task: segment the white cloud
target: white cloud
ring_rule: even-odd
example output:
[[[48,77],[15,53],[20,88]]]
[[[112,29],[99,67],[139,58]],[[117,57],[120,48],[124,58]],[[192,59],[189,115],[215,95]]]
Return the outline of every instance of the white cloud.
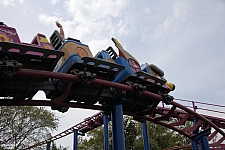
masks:
[[[112,32],[117,32],[120,34],[122,34],[124,27],[126,23],[123,19],[118,22],[113,20],[115,18],[119,19],[123,17],[123,12],[126,6],[127,2],[126,0],[121,2],[122,1],[112,1],[114,0],[105,1],[101,0],[89,1],[88,0],[80,1],[71,0],[66,3],[66,7],[68,11],[69,15],[73,17],[74,24],[77,26],[74,26],[73,31],[74,31],[80,35],[84,35],[93,34],[97,37],[100,36],[100,39],[103,35],[102,32],[103,31],[105,35],[108,34],[112,35]]]
[[[15,2],[17,2],[17,0],[0,0],[0,3],[4,5],[2,6],[15,6]],[[26,1],[24,0],[18,0],[19,3],[22,4]]]
[[[54,4],[55,4],[61,1],[62,0],[51,0],[51,3]]]
[[[217,2],[213,8],[214,14],[215,12],[215,17],[218,18],[220,18],[221,13],[223,13],[225,9],[225,1],[219,1],[221,2]]]
[[[92,1],[88,0],[78,1],[74,0],[70,0],[66,5],[68,9],[68,12],[73,15],[78,22],[86,22],[86,20],[96,21],[99,19],[106,18],[110,16],[114,17],[118,17],[120,15],[120,11],[126,6],[128,0],[122,1],[115,0],[117,1],[109,0],[110,1],[98,0]]]
[[[55,27],[55,22],[58,21],[60,21],[62,19],[55,16],[51,16],[46,14],[42,14],[38,16],[39,21],[43,23],[48,26],[53,26],[54,25]]]
[[[225,99],[225,89],[221,90],[216,92],[216,96],[220,98]]]
[[[3,3],[3,6],[14,6],[15,4],[14,5],[14,0],[1,0],[2,1],[0,1],[2,5]]]
[[[177,2],[173,4],[172,9],[173,10],[172,14],[168,15],[166,19],[165,19],[163,23],[156,28],[154,37],[156,38],[160,36],[165,33],[177,32],[175,31],[179,30],[179,25],[184,22],[185,22],[188,10],[189,10],[189,5],[186,3],[182,1],[183,2]]]
[[[94,57],[97,53],[98,52],[102,50],[106,50],[104,49],[108,48],[108,46],[112,45],[112,43],[109,37],[109,39],[104,38],[106,39],[92,40],[88,42],[89,47],[92,52],[92,53]]]
[[[66,3],[66,8],[71,15],[72,19],[71,18],[67,20],[63,18],[58,17],[60,14],[55,13],[55,15],[42,14],[38,17],[40,22],[41,22],[48,26],[52,26],[56,27],[55,25],[55,21],[59,21],[63,26],[66,37],[72,37],[80,40],[89,46],[94,56],[98,51],[105,49],[110,45],[112,45],[110,38],[117,34],[118,36],[122,35],[127,34],[126,26],[127,24],[126,19],[122,19],[122,12],[126,5],[126,1],[122,2],[116,1],[109,1],[105,2],[105,1],[98,0],[94,2],[75,1],[71,0]],[[108,9],[109,7],[110,5],[110,9]],[[114,22],[114,18],[116,18],[115,20]]]
[[[151,12],[151,10],[150,9],[146,7],[144,10],[146,14],[150,14]]]
[[[65,2],[64,8],[67,12],[70,18],[70,19],[58,17],[62,15],[58,13],[54,13],[54,15],[50,15],[44,14],[39,15],[39,20],[43,23],[48,26],[55,26],[54,22],[58,20],[63,26],[66,37],[71,37],[79,39],[84,42],[88,41],[87,42],[88,45],[95,43],[93,40],[94,39],[99,42],[106,38],[110,41],[111,37],[116,35],[120,36],[121,35],[127,34],[126,25],[127,25],[127,21],[123,14],[124,14],[127,3],[127,0],[123,1],[112,1],[114,0],[106,1],[100,0],[90,1],[84,0],[86,1],[80,1],[70,0]],[[84,38],[87,41],[83,41]]]
[[[19,0],[19,1],[22,5],[25,1],[26,0]]]

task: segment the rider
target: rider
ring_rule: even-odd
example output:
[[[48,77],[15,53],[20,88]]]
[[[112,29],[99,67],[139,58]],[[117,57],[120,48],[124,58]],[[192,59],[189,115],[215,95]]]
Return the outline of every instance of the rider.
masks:
[[[60,34],[63,40],[65,39],[64,31],[62,26],[57,20],[56,23],[57,26],[60,30]]]

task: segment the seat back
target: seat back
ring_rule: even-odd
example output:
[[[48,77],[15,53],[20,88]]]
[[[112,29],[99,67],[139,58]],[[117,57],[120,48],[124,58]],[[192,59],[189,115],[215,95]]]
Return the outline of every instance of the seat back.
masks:
[[[93,57],[93,56],[88,46],[89,45],[82,44],[84,43],[78,42],[80,41],[75,39],[69,38],[68,38],[63,44],[60,49],[60,51],[64,52],[65,54],[63,58],[62,59],[62,63],[71,55],[75,53],[81,58],[86,57]]]
[[[21,42],[17,33],[16,29],[11,27],[6,26],[2,21],[0,24],[0,42],[6,42],[17,43],[21,43]]]
[[[31,44],[34,44],[46,49],[49,49],[54,50],[53,46],[51,45],[45,35],[38,33],[33,39],[31,42]]]
[[[50,37],[50,42],[55,49],[56,50],[58,50],[62,44],[63,42],[63,40],[60,34],[57,30],[55,30]]]

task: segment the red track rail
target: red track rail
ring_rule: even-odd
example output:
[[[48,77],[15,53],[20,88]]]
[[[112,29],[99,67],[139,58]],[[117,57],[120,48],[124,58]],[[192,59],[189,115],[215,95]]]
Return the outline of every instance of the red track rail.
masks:
[[[45,144],[49,141],[54,141],[61,138],[73,133],[74,133],[75,128],[76,129],[80,132],[84,133],[89,132],[87,131],[94,129],[90,127],[89,126],[90,121],[92,121],[96,123],[96,124],[95,128],[102,125],[103,123],[103,112],[100,112],[94,115],[84,119],[85,120],[81,122],[60,133],[46,140],[39,143],[33,145],[25,149],[31,149],[38,146]]]
[[[81,122],[66,130],[54,136],[46,141],[43,141],[40,143],[33,145],[27,149],[29,149],[35,147],[39,145],[46,144],[48,140],[49,141],[53,141],[59,139],[68,135],[72,133],[74,129],[78,129],[79,132],[85,133],[88,131],[93,129],[88,126],[88,124],[90,121],[90,120],[96,123],[95,128],[102,125],[103,123],[103,112],[99,112],[99,113],[84,119],[85,120]],[[168,108],[158,106],[154,113],[157,114],[164,116],[165,115],[169,112],[170,109]],[[182,119],[179,117],[187,115],[186,114],[186,112],[182,110],[175,110],[173,115],[171,115],[171,117],[179,119]],[[217,120],[219,120],[224,123],[225,119],[204,115],[204,117],[213,122]],[[185,145],[187,146],[183,146],[175,147],[167,149],[168,150],[172,150],[185,148],[189,148],[192,146],[190,145]],[[195,116],[191,115],[186,119],[192,122]],[[217,125],[221,127],[219,128],[225,129],[225,124],[219,124]],[[219,149],[217,148],[211,148],[214,149]],[[225,147],[220,147],[223,148]],[[150,121],[152,121],[151,119]],[[212,145],[211,143],[210,145]],[[220,146],[222,146],[221,144]],[[223,146],[225,146],[224,144]]]
[[[190,133],[200,126],[204,130],[208,128],[213,128],[215,132],[211,133],[209,137],[209,141],[217,135],[225,137],[225,133],[219,128],[223,127],[225,120],[220,119],[221,126],[217,126],[218,122],[212,122],[212,118],[205,116],[201,115],[190,109],[174,101],[171,104],[173,108],[162,108],[161,115],[160,117],[156,117],[153,115],[147,115],[141,116],[138,114],[131,112],[124,112],[124,114],[132,116],[136,118],[141,118],[162,125],[171,129],[185,136],[191,138],[193,135]],[[100,105],[89,105],[73,103],[74,102],[61,103],[67,96],[69,92],[65,92],[63,95],[54,100],[49,101],[45,100],[22,100],[17,103],[12,104],[9,100],[7,101],[0,101],[0,105],[20,105],[43,106],[50,106],[54,105],[61,106],[67,106],[71,107],[89,109],[102,110],[106,109]],[[63,79],[68,80],[72,82],[80,82],[79,76],[68,74],[60,73],[44,71],[35,70],[27,69],[23,69],[19,71],[18,70],[17,75],[23,76],[27,76],[47,78],[52,78]],[[112,82],[99,79],[94,79],[92,84],[96,84],[121,89],[132,92],[135,90],[130,86]],[[199,119],[196,125],[190,128],[183,127],[184,123],[194,117]],[[149,97],[153,98],[156,100],[163,101],[162,97],[156,94],[146,91],[145,90],[142,94]],[[220,146],[225,139],[223,138],[214,143],[210,143],[211,147],[216,147]],[[57,139],[66,135],[75,129],[72,127],[59,136],[56,136],[53,138]],[[167,121],[170,119],[168,118],[177,116],[177,121],[173,123]],[[158,111],[160,111],[156,109],[154,113]],[[67,88],[69,89],[69,84]]]

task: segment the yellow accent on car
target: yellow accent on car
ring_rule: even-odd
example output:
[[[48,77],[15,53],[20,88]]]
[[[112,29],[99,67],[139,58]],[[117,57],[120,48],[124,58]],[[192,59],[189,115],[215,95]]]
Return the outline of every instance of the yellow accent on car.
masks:
[[[167,82],[166,81],[166,85],[172,90],[170,91],[174,91],[175,89],[175,85],[173,83]]]
[[[122,45],[120,43],[116,38],[112,38],[112,40],[115,44],[117,46],[123,49]]]
[[[49,41],[44,37],[40,37],[40,42],[43,43],[49,43]]]
[[[9,38],[4,34],[0,34],[0,42],[9,42]]]
[[[119,41],[115,38],[112,38],[112,41],[116,44],[114,45],[118,48],[119,52],[120,57],[121,55],[120,54],[122,54],[124,58],[126,58],[128,60],[130,58],[134,60],[139,64],[139,62],[129,53],[125,50],[123,48]]]

